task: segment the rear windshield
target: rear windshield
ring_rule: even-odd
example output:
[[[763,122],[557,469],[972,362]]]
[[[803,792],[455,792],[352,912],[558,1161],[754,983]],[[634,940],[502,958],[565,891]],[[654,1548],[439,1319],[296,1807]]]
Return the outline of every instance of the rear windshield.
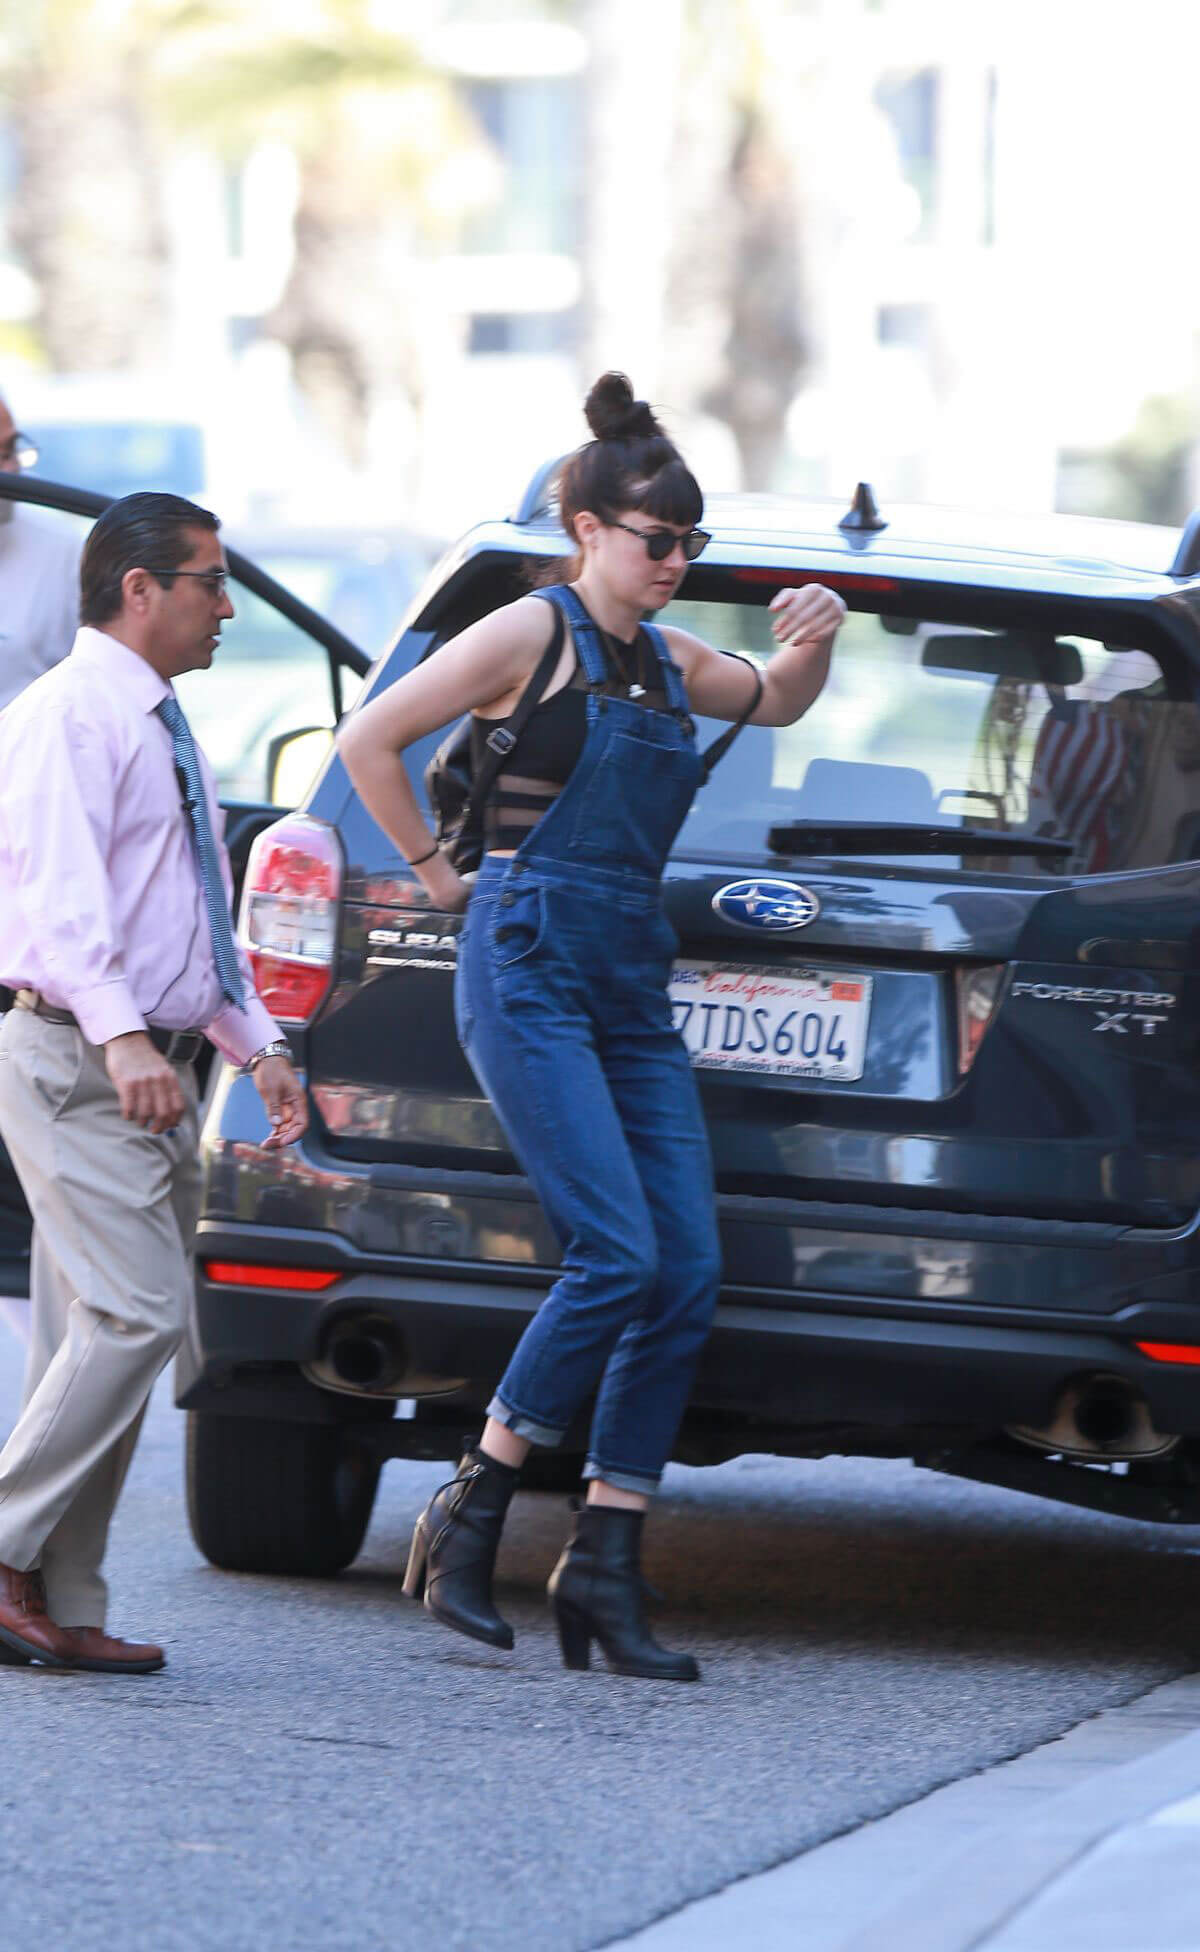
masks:
[[[804,720],[785,728],[747,727],[699,795],[680,837],[680,852],[763,857],[769,829],[804,821],[977,829],[997,836],[997,851],[945,857],[942,865],[1025,876],[1093,873],[1151,866],[1200,857],[1200,717],[1193,703],[1172,695],[1153,654],[1072,634],[982,629],[851,611],[840,632],[829,683]],[[676,602],[659,617],[724,648],[768,662],[774,648],[770,614],[762,608],[714,602]],[[846,837],[846,853],[904,859],[894,846]],[[1031,836],[1064,843],[1059,852],[1023,853],[1000,838]],[[777,846],[780,852],[839,852],[828,838],[819,845]],[[701,737],[715,737],[722,727],[704,720]]]

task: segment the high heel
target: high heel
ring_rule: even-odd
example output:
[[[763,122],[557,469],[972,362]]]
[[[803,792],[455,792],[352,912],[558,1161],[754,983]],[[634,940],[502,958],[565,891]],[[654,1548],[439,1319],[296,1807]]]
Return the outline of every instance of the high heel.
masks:
[[[519,1473],[477,1449],[464,1455],[455,1478],[438,1490],[416,1522],[403,1587],[405,1595],[423,1603],[438,1621],[481,1642],[507,1650],[514,1646],[513,1630],[495,1610],[491,1588],[497,1548],[506,1513]]]
[[[591,1640],[596,1639],[612,1672],[652,1679],[697,1681],[701,1674],[693,1657],[666,1649],[655,1640],[645,1620],[646,1586],[640,1571],[640,1547],[644,1512],[588,1503],[575,1513],[573,1530],[548,1584],[565,1665],[576,1672],[589,1668]]]
[[[424,1531],[419,1520],[412,1538],[402,1590],[406,1597],[418,1602],[424,1598],[426,1579],[427,1545]]]
[[[592,1636],[587,1617],[568,1603],[555,1597],[555,1617],[564,1664],[569,1670],[586,1671],[590,1666],[590,1650]]]

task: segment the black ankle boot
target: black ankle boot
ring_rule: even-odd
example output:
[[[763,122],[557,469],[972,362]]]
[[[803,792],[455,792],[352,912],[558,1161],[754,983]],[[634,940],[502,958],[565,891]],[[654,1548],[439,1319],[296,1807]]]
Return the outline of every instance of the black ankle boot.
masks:
[[[572,1534],[550,1578],[548,1590],[554,1609],[564,1661],[568,1668],[582,1670],[589,1667],[591,1640],[597,1639],[610,1669],[621,1674],[667,1680],[698,1681],[700,1671],[692,1656],[666,1650],[652,1636],[645,1620],[646,1589],[640,1570],[640,1545],[644,1512],[588,1503],[576,1512]]]
[[[454,1480],[440,1488],[416,1522],[403,1589],[408,1597],[424,1600],[425,1606],[439,1621],[475,1639],[506,1650],[514,1646],[513,1630],[494,1609],[491,1586],[498,1542],[519,1472],[474,1448],[463,1457]]]

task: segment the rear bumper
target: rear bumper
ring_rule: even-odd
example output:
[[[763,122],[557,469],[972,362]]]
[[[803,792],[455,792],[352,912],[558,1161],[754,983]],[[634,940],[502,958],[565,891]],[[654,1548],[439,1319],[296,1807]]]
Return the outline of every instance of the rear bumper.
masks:
[[[1015,1308],[992,1310],[935,1301],[885,1301],[869,1295],[725,1290],[692,1394],[695,1409],[791,1427],[967,1425],[983,1430],[1012,1422],[1044,1424],[1065,1384],[1095,1371],[1123,1376],[1144,1396],[1159,1430],[1200,1436],[1200,1367],[1174,1368],[1150,1361],[1133,1346],[1138,1339],[1200,1344],[1200,1301],[1143,1299],[1098,1315]],[[367,1315],[387,1318],[402,1343],[413,1395],[446,1393],[465,1409],[483,1406],[553,1276],[549,1271],[366,1256],[336,1233],[202,1221],[200,1226],[195,1309],[176,1378],[181,1406],[236,1413],[252,1377],[258,1405],[272,1364],[286,1373],[317,1360],[335,1323]],[[319,1294],[214,1284],[202,1272],[207,1259],[337,1269],[338,1281]]]

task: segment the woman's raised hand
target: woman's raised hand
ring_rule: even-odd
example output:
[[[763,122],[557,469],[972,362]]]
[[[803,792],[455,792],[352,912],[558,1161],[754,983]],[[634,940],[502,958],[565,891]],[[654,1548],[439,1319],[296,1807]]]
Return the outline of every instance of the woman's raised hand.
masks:
[[[775,637],[781,645],[820,641],[834,637],[846,613],[846,604],[835,592],[817,582],[779,590],[767,607],[774,613],[772,626]]]

